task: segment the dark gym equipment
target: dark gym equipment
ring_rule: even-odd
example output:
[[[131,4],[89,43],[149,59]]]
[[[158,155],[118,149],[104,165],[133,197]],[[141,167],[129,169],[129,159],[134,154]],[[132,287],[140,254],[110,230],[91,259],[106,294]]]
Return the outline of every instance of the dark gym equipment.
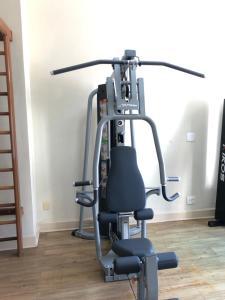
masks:
[[[224,226],[225,224],[225,99],[224,101],[223,109],[222,126],[221,138],[220,149],[219,162],[218,175],[217,192],[216,203],[215,220],[211,220],[207,222],[209,227]]]

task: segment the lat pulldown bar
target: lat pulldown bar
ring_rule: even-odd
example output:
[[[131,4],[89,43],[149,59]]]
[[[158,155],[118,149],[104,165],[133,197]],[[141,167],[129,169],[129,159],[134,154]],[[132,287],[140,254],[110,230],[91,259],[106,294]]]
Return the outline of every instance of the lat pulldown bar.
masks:
[[[102,65],[102,64],[106,65],[108,64],[113,66],[113,68],[115,64],[124,65],[137,65],[141,66],[146,65],[158,66],[162,66],[166,67],[179,71],[195,76],[203,78],[205,77],[205,75],[201,73],[185,68],[172,64],[166,62],[158,61],[146,61],[126,60],[109,60],[99,59],[101,60],[96,60],[80,64],[59,69],[53,70],[50,75],[56,75],[85,68],[90,67],[97,65]]]

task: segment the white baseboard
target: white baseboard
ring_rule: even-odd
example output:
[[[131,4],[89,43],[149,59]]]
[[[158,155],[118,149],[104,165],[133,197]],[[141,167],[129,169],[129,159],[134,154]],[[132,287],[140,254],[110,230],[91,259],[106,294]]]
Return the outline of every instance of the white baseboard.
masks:
[[[210,219],[214,218],[215,214],[215,209],[211,208],[212,209],[203,209],[191,211],[176,212],[162,213],[155,215],[155,217],[149,222],[154,223],[161,222],[174,221],[178,221],[196,219]]]
[[[190,211],[182,212],[177,212],[163,213],[155,215],[154,219],[149,222],[154,223],[161,222],[176,221],[195,219],[203,219],[201,218],[209,219],[213,218],[215,213],[215,209],[203,209],[201,210]],[[39,226],[40,232],[51,232],[58,231],[71,230],[79,227],[79,222],[77,221],[65,221],[63,222],[58,222],[40,223]],[[85,219],[83,224],[85,228],[93,227],[93,225],[92,220],[88,219]]]
[[[59,231],[72,230],[79,227],[79,222],[77,221],[65,221],[63,222],[52,222],[40,223],[39,226],[40,232],[50,232]],[[84,222],[84,227],[89,228],[89,227],[93,227],[93,223],[92,220],[88,219],[85,219]]]

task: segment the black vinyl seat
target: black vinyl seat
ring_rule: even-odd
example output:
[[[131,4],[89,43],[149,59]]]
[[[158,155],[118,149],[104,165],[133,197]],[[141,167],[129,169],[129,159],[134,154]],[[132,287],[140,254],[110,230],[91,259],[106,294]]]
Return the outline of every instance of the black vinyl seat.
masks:
[[[107,204],[107,211],[116,213],[137,211],[145,208],[146,199],[144,183],[140,172],[138,168],[136,155],[136,151],[134,148],[127,146],[119,146],[111,149],[111,164],[108,176],[107,183],[106,192]]]
[[[115,241],[112,245],[112,249],[117,255],[121,257],[130,256],[137,256],[140,258],[146,256],[148,256],[154,253],[153,245],[152,245],[151,241],[145,238],[135,238],[133,239],[126,239]]]
[[[111,167],[108,176],[106,192],[107,192],[107,209],[110,214],[111,215],[123,212],[135,212],[135,216],[141,214],[137,212],[145,212],[146,197],[145,192],[145,188],[143,180],[137,164],[136,152],[133,147],[125,146],[111,148]],[[154,253],[152,242],[145,238],[136,238],[132,239],[124,239],[116,241],[112,244],[112,250],[120,257],[134,256],[141,257],[148,256]],[[153,217],[153,212],[149,215],[140,217],[140,219],[148,219]]]

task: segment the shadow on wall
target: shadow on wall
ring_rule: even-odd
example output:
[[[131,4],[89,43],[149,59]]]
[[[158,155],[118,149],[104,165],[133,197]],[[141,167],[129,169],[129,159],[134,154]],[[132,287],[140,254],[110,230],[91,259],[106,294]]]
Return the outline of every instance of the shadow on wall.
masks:
[[[187,101],[183,117],[173,138],[176,145],[176,149],[174,149],[173,157],[168,156],[168,161],[174,164],[180,173],[181,181],[179,187],[181,190],[182,197],[177,204],[180,211],[204,209],[211,207],[210,202],[211,193],[205,190],[205,176],[206,168],[207,146],[208,116],[208,107],[207,102],[199,101]],[[191,142],[187,141],[187,133],[192,131],[195,135],[195,141]],[[195,196],[194,205],[188,206],[186,201],[188,196]]]
[[[169,184],[171,193],[173,193],[178,189],[181,193],[181,197],[172,206],[166,205],[169,210],[184,211],[211,209],[214,205],[216,194],[217,166],[218,138],[218,130],[214,127],[215,131],[212,137],[208,135],[209,129],[212,121],[209,117],[209,106],[207,102],[199,101],[187,101],[182,119],[180,121],[178,128],[164,154],[166,165],[168,170],[172,170],[177,175],[181,177],[181,182],[178,184]],[[195,135],[195,141],[191,142],[187,142],[187,133],[192,131]],[[187,205],[187,196],[195,196],[193,205]],[[206,180],[209,171],[211,180],[208,184]],[[214,122],[215,124],[217,120],[215,116]],[[209,153],[213,154],[209,158]],[[208,165],[210,159],[210,169]]]
[[[171,129],[175,124],[170,124],[165,121],[158,126],[158,131],[164,132],[160,141],[166,169],[167,176],[177,176],[181,177],[180,183],[168,183],[168,195],[171,195],[178,191],[182,194],[175,202],[169,203],[164,201],[162,197],[152,196],[147,204],[155,209],[156,214],[159,213],[178,212],[210,209],[214,207],[216,192],[217,170],[217,158],[219,139],[218,129],[215,125],[213,136],[208,135],[209,127],[211,122],[218,123],[217,116],[214,116],[214,119],[209,118],[209,106],[207,101],[185,101],[182,117],[179,118],[179,122],[171,133]],[[151,145],[151,151],[145,151],[146,154],[149,153],[147,161],[139,155],[139,161],[142,173],[147,185],[151,186],[158,182],[158,166],[156,162],[156,157],[152,150],[155,146]],[[186,141],[187,132],[191,132],[195,133],[195,142],[190,142]],[[193,205],[187,205],[187,196],[195,196]],[[206,183],[207,172],[210,172],[211,181]],[[209,152],[214,154],[209,158]],[[209,159],[211,168],[208,167]],[[148,146],[145,140],[146,148]],[[139,147],[139,154],[141,149]]]
[[[34,121],[36,159],[37,185],[37,190],[39,202],[39,214],[41,222],[59,222],[70,221],[78,219],[78,208],[74,205],[75,193],[72,185],[74,180],[80,179],[82,175],[84,146],[86,116],[87,96],[88,98],[87,87],[80,82],[77,85],[68,78],[62,76],[50,78],[47,82],[39,81],[41,86],[42,95],[32,99],[35,103],[33,107]],[[43,211],[43,202],[49,202],[49,210]]]

